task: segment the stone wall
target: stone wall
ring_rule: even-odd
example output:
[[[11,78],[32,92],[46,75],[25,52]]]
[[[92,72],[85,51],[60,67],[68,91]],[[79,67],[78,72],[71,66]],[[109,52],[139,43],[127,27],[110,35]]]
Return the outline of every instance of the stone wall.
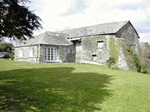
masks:
[[[55,47],[57,48],[57,52],[58,60],[57,62],[61,63],[74,62],[75,62],[75,49],[74,45],[66,46],[60,46],[44,45],[38,45],[36,46],[27,46],[15,48],[15,60],[18,61],[25,61],[33,63],[46,63],[45,58],[45,47]],[[30,53],[29,49],[32,48],[34,47],[35,51],[35,55],[32,57],[29,56],[29,51]],[[23,57],[19,57],[19,50],[23,50]]]
[[[130,45],[132,50],[136,53],[139,54],[139,37],[136,31],[132,25],[131,23],[127,23],[116,35],[118,38],[122,38],[126,40],[126,44]]]
[[[119,53],[118,58],[117,67],[121,69],[127,70],[131,69],[131,65],[132,67],[131,63],[132,64],[130,61],[130,56],[129,56],[127,51],[126,48],[127,47],[126,40],[122,38],[116,38],[116,44],[118,45],[119,49]]]
[[[18,61],[25,61],[33,63],[38,63],[38,57],[37,59],[38,55],[38,51],[37,53],[38,46],[23,46],[25,47],[21,47],[15,48],[15,60]],[[29,55],[30,50],[28,49],[33,48],[35,49],[35,52],[33,56],[32,57],[30,56]],[[19,50],[22,50],[23,52],[23,57],[19,57]]]
[[[58,61],[56,61],[60,63],[75,62],[75,49],[73,45],[65,46],[59,46],[45,45],[41,45],[40,48],[40,56],[39,60],[40,58],[39,62],[42,63],[46,63],[45,58],[45,47],[56,47],[57,49],[57,53]]]
[[[109,56],[109,45],[108,43],[109,39],[109,35],[98,35],[94,36],[90,36],[82,37],[81,42],[81,48],[77,48],[76,46],[76,50],[80,49],[78,50],[80,51],[76,51],[76,62],[81,63],[86,63],[101,64],[106,64],[106,60],[108,60]],[[100,42],[104,45],[101,45],[100,49],[98,46],[99,41]]]
[[[45,60],[45,45],[40,45],[39,48],[39,63],[46,63]]]
[[[69,46],[59,46],[59,60],[61,63],[74,62],[75,62],[75,46],[71,45]]]
[[[94,36],[89,36],[83,37],[82,36],[81,41],[78,41],[74,42],[76,46],[76,62],[79,63],[86,63],[102,65],[107,65],[107,63],[106,63],[109,58],[110,57],[116,58],[115,59],[116,61],[115,66],[121,69],[123,69],[127,70],[132,69],[132,63],[130,62],[130,58],[126,50],[126,48],[127,44],[125,39],[123,38],[116,38],[116,36],[114,35],[98,35]],[[103,47],[99,48],[98,47],[98,42],[103,42]]]

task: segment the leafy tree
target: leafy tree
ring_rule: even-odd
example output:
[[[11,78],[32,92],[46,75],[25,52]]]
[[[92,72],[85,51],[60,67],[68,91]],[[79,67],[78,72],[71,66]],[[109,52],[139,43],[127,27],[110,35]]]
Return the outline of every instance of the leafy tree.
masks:
[[[4,43],[0,44],[0,51],[6,51],[10,53],[11,53],[13,45],[10,43]]]
[[[25,6],[25,3],[30,3],[30,1],[26,0],[0,0],[0,38],[5,37],[17,37],[19,39],[25,39],[25,36],[32,37],[33,32],[34,30],[42,28],[42,26],[40,22],[42,20],[38,16],[34,14],[34,12],[29,10],[28,7]]]

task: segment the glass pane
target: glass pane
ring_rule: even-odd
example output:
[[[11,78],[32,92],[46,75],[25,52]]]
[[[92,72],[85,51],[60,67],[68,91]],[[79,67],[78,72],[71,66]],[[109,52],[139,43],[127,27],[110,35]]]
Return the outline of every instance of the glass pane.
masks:
[[[48,48],[48,60],[50,60],[50,48]]]
[[[51,60],[53,60],[53,48],[51,48]]]
[[[57,49],[55,49],[55,60],[57,60]]]
[[[56,60],[56,49],[54,49],[54,60]]]
[[[45,60],[47,60],[46,57],[46,47],[45,50]]]

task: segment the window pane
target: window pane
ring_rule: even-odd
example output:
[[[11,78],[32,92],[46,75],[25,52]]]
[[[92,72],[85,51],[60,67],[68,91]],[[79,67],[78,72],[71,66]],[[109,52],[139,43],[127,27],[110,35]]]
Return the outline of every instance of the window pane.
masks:
[[[50,60],[50,48],[48,48],[48,60]]]
[[[102,48],[104,45],[104,41],[100,41],[96,42],[98,43],[98,48]]]
[[[45,47],[45,60],[47,60],[46,56],[47,58],[47,51]]]
[[[57,48],[45,48],[45,60],[47,60],[52,61],[57,60]]]
[[[51,48],[51,60],[53,60],[53,48]]]
[[[36,55],[35,54],[35,50],[36,49],[32,48],[32,56]]]

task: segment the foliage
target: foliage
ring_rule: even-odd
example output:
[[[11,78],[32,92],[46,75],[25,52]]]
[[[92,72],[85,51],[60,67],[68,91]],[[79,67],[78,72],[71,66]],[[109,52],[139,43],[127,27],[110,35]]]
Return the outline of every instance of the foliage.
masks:
[[[146,66],[145,68],[142,64],[141,66],[141,64],[139,56],[135,53],[133,51],[129,45],[127,45],[126,49],[130,55],[132,59],[134,67],[135,67],[137,72],[146,74],[147,72]]]
[[[10,43],[3,43],[1,44],[0,45],[0,51],[6,51],[11,52],[13,45]]]
[[[140,72],[146,74],[148,73],[147,68],[145,66],[141,66],[141,68]]]
[[[116,45],[115,38],[111,37],[110,36],[109,49],[109,53],[110,57],[107,61],[108,67],[111,68],[117,68],[116,65],[117,67],[116,63],[117,65],[119,54],[119,49],[120,49],[118,45]]]
[[[0,38],[3,37],[17,37],[18,39],[23,38],[26,36],[32,37],[33,31],[34,30],[41,28],[43,28],[42,27],[39,21],[41,21],[40,17],[39,17],[32,12],[34,11],[30,11],[24,4],[31,1],[25,0],[3,0],[1,1],[0,2],[0,30],[1,28],[0,34]]]
[[[146,67],[148,73],[150,73],[150,45],[147,43],[140,43],[139,53],[140,55],[139,54],[141,64],[145,67]]]
[[[115,58],[111,57],[109,57],[108,61],[107,59],[107,64],[109,68],[112,68],[114,66],[115,62]]]
[[[126,49],[128,52],[132,52],[131,48],[128,44],[126,47]]]
[[[11,60],[14,60],[14,55],[12,53],[10,56]]]

